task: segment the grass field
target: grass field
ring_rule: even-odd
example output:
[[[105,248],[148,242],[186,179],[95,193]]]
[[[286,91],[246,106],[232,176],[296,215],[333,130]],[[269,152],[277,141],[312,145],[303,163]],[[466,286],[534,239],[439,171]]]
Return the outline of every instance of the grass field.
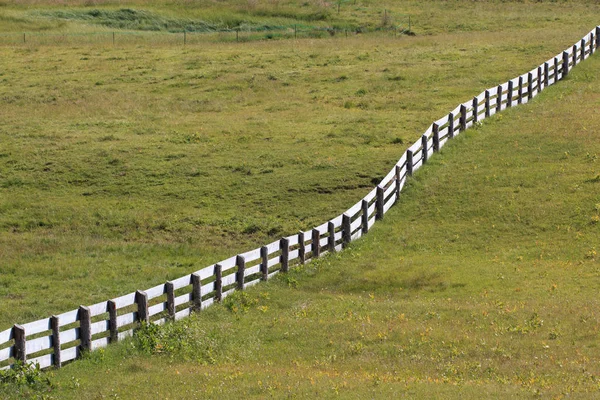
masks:
[[[362,37],[194,46],[13,46],[0,48],[2,125],[0,129],[0,273],[0,322],[5,327],[160,283],[285,234],[323,222],[348,207],[367,192],[429,123],[471,96],[527,70],[573,43],[594,25],[593,3],[429,3],[430,18],[416,19],[416,37]],[[346,252],[293,272],[286,279],[260,287],[160,333],[148,333],[149,339],[114,347],[52,374],[53,388],[46,395],[58,398],[107,397],[184,397],[186,390],[222,397],[254,396],[295,397],[334,396],[359,397],[399,393],[422,396],[461,397],[580,394],[597,389],[597,307],[598,167],[596,59],[575,69],[573,76],[524,108],[507,112],[457,141],[418,175],[386,222]],[[3,15],[34,12],[42,6],[9,5],[0,9]],[[30,389],[11,387],[4,394],[18,397]],[[500,15],[508,21],[495,29]],[[416,1],[404,7],[417,11]]]

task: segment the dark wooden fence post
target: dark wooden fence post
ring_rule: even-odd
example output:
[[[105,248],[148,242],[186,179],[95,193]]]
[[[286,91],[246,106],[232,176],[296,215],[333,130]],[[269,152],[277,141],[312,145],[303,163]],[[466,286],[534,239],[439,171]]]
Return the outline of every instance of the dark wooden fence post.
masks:
[[[312,232],[312,247],[311,249],[313,258],[318,258],[320,255],[320,233],[317,229],[313,229]]]
[[[440,147],[439,132],[439,125],[435,123],[434,123],[432,127],[433,135],[433,149],[434,153],[440,152],[439,151]],[[397,176],[399,176],[398,165],[397,168]],[[398,179],[398,184],[399,182],[399,177]]]
[[[555,84],[558,80],[558,77],[559,61],[558,57],[555,57],[554,60],[554,82]]]
[[[600,46],[600,26],[596,27],[596,35],[595,39],[596,47],[596,51]]]
[[[522,104],[523,90],[522,92],[523,86],[523,77],[521,76],[519,76],[518,83],[518,97],[517,102],[518,104]]]
[[[168,316],[172,319],[174,319],[175,313],[175,305],[174,286],[172,282],[169,281],[165,283],[166,300],[167,306],[166,305]]]
[[[351,217],[346,214],[343,214],[342,219],[342,236],[343,240],[342,244],[342,248],[346,248],[351,241]]]
[[[281,266],[281,271],[285,273],[287,273],[289,269],[289,239],[285,238],[280,239],[281,254],[280,258]]]
[[[25,363],[27,359],[26,352],[26,336],[25,329],[21,325],[15,324],[12,329],[12,334],[14,341],[14,358],[24,363]]]
[[[192,297],[193,307],[194,311],[200,311],[202,308],[202,285],[201,276],[196,273],[191,273],[192,293]]]
[[[361,217],[362,227],[362,231],[363,235],[368,233],[369,228],[368,223],[369,218],[368,211],[369,206],[368,201],[364,200],[362,202],[362,213]]]
[[[497,96],[496,113],[498,113],[500,112],[502,108],[502,97],[503,89],[502,85],[499,85],[497,88]]]
[[[260,248],[261,262],[260,268],[261,274],[261,280],[266,281],[268,280],[268,247],[264,246]]]
[[[473,121],[474,125],[477,121],[478,123],[478,98],[474,96],[472,104],[473,112]]]
[[[384,217],[384,188],[377,186],[376,193],[376,220],[382,220]]]
[[[577,46],[575,43],[572,48],[572,52],[573,68],[577,63]]]
[[[298,234],[299,254],[300,262],[305,265],[306,258],[305,254],[306,250],[305,245],[305,239],[304,232],[299,232]]]
[[[138,307],[138,321],[140,322],[149,323],[148,306],[148,297],[146,293],[142,291],[138,290],[135,295],[135,302]]]
[[[413,172],[413,165],[414,167],[413,160],[413,154],[412,150],[408,149],[406,152],[406,167],[408,176],[412,176]]]
[[[467,111],[466,106],[462,105],[460,107],[460,115],[459,124],[460,122],[459,132],[466,130],[466,115]]]
[[[330,221],[328,223],[328,250],[331,252],[335,252],[335,228],[334,224]]]
[[[568,75],[569,71],[569,55],[567,51],[563,52],[563,61],[562,65],[563,65],[562,75],[562,79],[563,79]]]
[[[548,86],[549,78],[549,66],[548,62],[545,62],[544,65],[544,87],[546,87]]]
[[[489,90],[486,90],[485,93],[485,116],[487,119],[490,115],[490,94]]]
[[[244,290],[245,286],[245,276],[244,278],[246,264],[245,260],[243,256],[238,255],[236,258],[237,271],[236,274],[237,289],[240,290]]]
[[[528,101],[532,99],[533,97],[533,76],[531,72],[529,72],[528,75],[528,83],[527,87],[528,93]]]
[[[220,264],[216,264],[214,268],[215,282],[214,281],[215,295],[215,299],[218,303],[222,301],[222,267]]]
[[[116,343],[118,340],[117,312],[116,304],[113,300],[107,300],[107,308],[109,315],[109,330],[110,334],[109,339],[110,343]]]
[[[451,140],[454,136],[454,115],[452,112],[448,114],[448,135]]]
[[[537,85],[536,85],[538,93],[542,91],[542,83],[543,69],[541,65],[539,65],[537,71]]]
[[[514,85],[512,80],[511,79],[508,83],[507,102],[507,108],[512,107],[512,101],[513,97]]]
[[[421,139],[422,155],[423,164],[425,164],[428,160],[428,138],[426,134],[423,134]]]
[[[396,165],[395,170],[396,191],[396,201],[398,201],[400,196],[401,184],[401,167],[398,165]]]
[[[61,357],[61,350],[60,329],[59,318],[53,315],[50,319],[50,324],[52,332],[53,359],[52,364],[57,368],[61,368],[62,364]]]
[[[80,324],[79,332],[80,338],[80,351],[91,351],[91,343],[92,339],[91,330],[91,313],[89,307],[83,306],[79,306],[78,317]]]
[[[585,52],[586,43],[585,38],[582,38],[581,41],[581,60],[582,62],[585,58],[586,50]]]

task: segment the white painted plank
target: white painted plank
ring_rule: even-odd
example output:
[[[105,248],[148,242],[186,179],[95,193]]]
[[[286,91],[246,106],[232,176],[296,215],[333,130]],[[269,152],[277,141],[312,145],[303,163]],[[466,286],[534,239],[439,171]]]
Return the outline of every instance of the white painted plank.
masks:
[[[217,263],[217,264],[221,265],[222,269],[222,273],[223,272],[232,268],[236,267],[236,257],[238,256],[232,256],[232,257]]]
[[[0,350],[0,361],[4,361],[12,357],[14,353],[14,346],[11,346]]]
[[[278,240],[276,241],[275,241],[266,245],[268,252],[269,255],[274,253],[280,250],[281,249],[279,240]],[[305,232],[305,236],[306,238],[306,234]]]
[[[107,301],[104,301],[87,307],[90,309],[90,313],[91,317],[97,316],[103,314],[107,312]]]
[[[79,332],[79,328],[74,328],[66,330],[60,333],[61,345],[63,345],[79,339],[80,337]]]
[[[261,282],[261,280],[262,279],[258,278],[251,281],[245,283],[245,287],[248,288],[253,286]]]
[[[187,275],[183,276],[172,281],[174,290],[177,290],[185,287],[191,284],[191,273]]]
[[[22,325],[25,331],[26,336],[34,335],[51,329],[50,322],[50,318],[45,318],[40,320],[28,323]]]
[[[298,235],[296,234],[287,237],[288,241],[290,247],[298,244]]]
[[[153,299],[157,297],[159,297],[165,293],[165,284],[163,283],[146,290],[145,291],[148,297],[148,300]]]
[[[47,354],[42,356],[28,360],[27,363],[33,365],[39,365],[39,369],[44,369],[49,367],[52,366],[53,354]]]
[[[215,290],[214,285],[214,281],[206,284],[201,287],[201,293],[206,294],[213,292]]]
[[[357,229],[362,226],[362,220],[361,218],[357,218],[355,221],[351,222],[350,227],[351,232],[355,231]]]
[[[246,277],[257,273],[261,271],[260,270],[261,265],[259,264],[252,267],[248,268],[244,271],[244,276]]]
[[[168,318],[164,317],[159,319],[151,322],[154,324],[157,325],[161,326],[159,325],[164,325],[166,323],[167,319]]]
[[[408,149],[409,150],[413,152],[413,157],[418,150],[421,148],[421,139],[419,138],[416,142],[411,145]]]
[[[133,313],[128,313],[123,315],[117,316],[117,327],[120,327],[128,325],[134,323],[137,319],[137,312],[131,312]]]
[[[375,223],[376,218],[374,217],[372,217],[372,218],[368,220],[368,228],[370,229]]]
[[[431,138],[433,133],[433,124],[431,124],[426,130],[423,134],[422,136],[425,135],[429,138]]]
[[[175,307],[184,304],[191,302],[193,300],[192,295],[192,293],[186,293],[179,296],[175,297],[174,301]]]
[[[288,257],[288,261],[291,261],[299,257],[299,250],[297,249],[295,250],[290,251]]]
[[[72,360],[76,358],[78,353],[77,346],[73,347],[69,347],[71,348],[61,350],[61,362],[66,362]]]
[[[392,197],[388,200],[388,202],[384,204],[384,214],[393,206],[396,200],[397,196],[395,193],[394,193]]]
[[[366,202],[371,202],[376,196],[376,188],[374,188],[362,199],[368,201]]]
[[[413,168],[413,172],[416,172],[422,165],[423,164],[421,159],[419,160],[414,164]]]
[[[490,98],[497,96],[498,91],[498,87],[496,85],[495,87],[487,89],[488,93],[489,91]],[[485,95],[485,92],[484,93]]]
[[[326,222],[314,228],[315,230],[319,231],[319,232],[321,235],[326,233],[328,230],[328,222]]]
[[[270,273],[269,273],[268,277],[269,279],[277,275],[280,271],[281,270],[277,270],[275,271],[274,271]]]
[[[395,165],[382,180],[379,184],[379,186],[384,187],[388,185],[395,177],[395,169],[396,171]]]
[[[434,123],[438,125],[438,126],[442,126],[448,123],[448,115],[446,115],[436,121]]]
[[[319,243],[320,243],[321,248],[322,247],[327,246],[329,238],[327,237],[323,238],[321,238]]]
[[[160,313],[166,310],[166,303],[162,302],[149,307],[148,309],[148,313],[150,317]]]
[[[202,280],[206,279],[214,275],[214,264],[209,266],[208,266],[196,272],[200,277],[201,281]]]
[[[387,199],[391,194],[392,193],[396,191],[396,182],[394,181],[384,192],[384,199]]]
[[[250,262],[254,261],[260,258],[261,257],[260,252],[260,248],[258,248],[246,252],[239,255],[243,257],[247,263]]]
[[[355,204],[344,213],[352,218],[359,212],[360,212],[362,205],[362,200],[361,200]]]
[[[233,288],[231,289],[230,289],[222,293],[222,299],[224,299],[228,296],[232,294],[237,289]]]
[[[354,241],[358,239],[362,236],[362,230],[359,229],[359,230],[352,234],[351,237],[351,241]]]
[[[134,331],[132,330],[134,329],[130,329],[122,332],[119,332],[117,336],[118,336],[118,340],[121,341],[129,337],[133,336]]]
[[[343,219],[343,214],[340,214],[340,215],[336,217],[329,221],[333,223],[335,228],[340,227],[342,223]]]
[[[201,306],[201,310],[203,310],[211,306],[215,303],[215,301],[214,297],[212,297],[203,300]]]
[[[342,239],[343,233],[342,231],[339,231],[334,234],[334,239],[336,242]]]
[[[13,337],[12,332],[12,327],[1,332],[0,333],[0,345],[12,340]]]
[[[107,337],[103,338],[102,338],[94,340],[91,343],[91,350],[93,351],[98,349],[101,348],[107,347],[109,343],[109,338]]]
[[[223,287],[236,283],[236,274],[234,273],[226,276],[224,276],[222,278],[222,287]]]
[[[113,300],[116,304],[116,309],[121,308],[129,306],[134,304],[135,300],[135,293],[130,293],[114,299]]]
[[[374,203],[370,205],[367,210],[367,215],[369,216],[373,215],[373,214],[375,211],[376,206],[375,203]]]
[[[187,308],[175,313],[174,319],[176,320],[176,321],[184,318],[189,316],[191,313],[191,308]]]
[[[101,321],[98,321],[91,324],[91,334],[94,335],[100,333],[109,331],[109,321],[105,320]]]

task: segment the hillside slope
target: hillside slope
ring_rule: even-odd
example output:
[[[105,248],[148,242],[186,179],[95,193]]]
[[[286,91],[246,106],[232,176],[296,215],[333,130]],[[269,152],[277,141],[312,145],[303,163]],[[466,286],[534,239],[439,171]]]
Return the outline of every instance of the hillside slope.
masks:
[[[597,349],[600,320],[598,289],[600,282],[599,246],[600,228],[600,82],[596,77],[600,59],[596,56],[578,66],[566,80],[550,88],[530,103],[485,121],[481,128],[468,131],[450,144],[415,176],[398,203],[372,232],[345,251],[292,271],[279,279],[232,296],[226,303],[159,331],[146,331],[139,339],[112,347],[48,375],[54,386],[44,393],[52,398],[265,398],[367,397],[454,398],[500,397],[505,398],[590,398],[599,389],[600,359]],[[20,396],[13,387],[6,395]]]

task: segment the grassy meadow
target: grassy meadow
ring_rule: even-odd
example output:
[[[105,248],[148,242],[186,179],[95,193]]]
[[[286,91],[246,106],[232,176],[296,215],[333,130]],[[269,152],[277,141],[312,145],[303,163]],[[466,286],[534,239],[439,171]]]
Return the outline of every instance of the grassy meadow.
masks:
[[[179,44],[89,43],[16,44],[0,46],[0,329],[155,285],[301,229],[307,229],[340,213],[368,192],[426,127],[465,99],[534,67],[578,40],[597,23],[595,2],[512,3],[468,1],[379,3],[359,1],[321,19],[317,23],[364,24],[377,19],[381,7],[414,15],[414,36],[367,35],[295,40]],[[416,176],[384,221],[347,251],[296,270],[278,280],[248,291],[185,321],[91,355],[87,359],[46,375],[52,384],[40,388],[4,387],[2,396],[62,398],[149,397],[334,397],[358,398],[394,395],[413,397],[590,397],[598,388],[598,245],[600,202],[598,187],[598,62],[595,57],[575,69],[570,77],[523,107],[503,113],[457,139]],[[92,7],[117,10],[122,5],[102,2],[68,6],[46,2],[4,2],[0,8],[0,24],[6,31],[79,32],[99,30],[93,23],[55,18],[58,12],[80,14]],[[131,8],[144,9],[168,19],[187,18],[211,21],[209,14],[242,15],[260,22],[281,17],[255,10],[278,8],[260,3],[250,13],[246,3],[131,3]],[[277,5],[290,10],[286,22],[302,20],[303,7],[283,1]]]

